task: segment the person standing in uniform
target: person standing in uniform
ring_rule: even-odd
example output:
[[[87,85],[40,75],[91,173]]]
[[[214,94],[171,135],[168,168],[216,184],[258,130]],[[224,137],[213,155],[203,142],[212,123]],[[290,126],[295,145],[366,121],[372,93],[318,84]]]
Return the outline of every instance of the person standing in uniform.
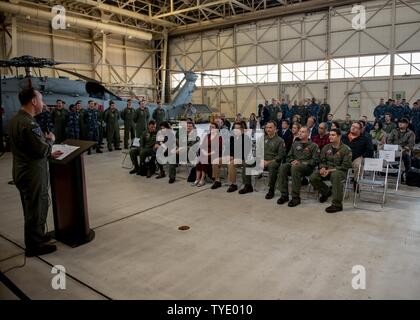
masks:
[[[87,140],[96,142],[96,153],[103,153],[100,149],[99,142],[99,130],[98,111],[95,107],[95,102],[91,100],[89,100],[88,104],[88,108],[84,113],[84,118],[85,116],[84,122],[86,123],[87,133],[87,137],[86,135]],[[91,150],[89,148],[88,154],[90,155],[91,154]]]
[[[69,107],[69,111],[66,116],[66,138],[69,139],[76,139],[76,140],[80,139],[80,122],[79,118],[80,114],[76,111],[76,109],[75,105],[71,104]]]
[[[66,119],[68,112],[64,107],[63,101],[59,99],[56,102],[56,107],[52,110],[51,114],[52,122],[54,127],[54,131],[56,138],[56,143],[60,144],[61,143],[65,140],[66,132]]]
[[[152,115],[152,118],[155,120],[157,128],[159,128],[161,123],[164,121],[165,121],[166,117],[165,111],[162,107],[162,103],[158,101],[157,103],[157,107],[154,111]]]
[[[104,120],[105,120],[107,131],[107,144],[109,152],[113,151],[113,145],[116,151],[117,150],[122,150],[120,147],[119,121],[119,112],[116,107],[115,103],[111,100],[109,104],[109,109],[106,111]]]
[[[18,112],[10,121],[10,138],[13,157],[13,180],[20,194],[24,215],[24,221],[25,255],[29,257],[50,253],[56,250],[56,246],[48,243],[48,238],[45,233],[45,226],[48,210],[49,202],[48,187],[49,183],[48,168],[48,157],[56,158],[62,155],[60,151],[51,153],[55,137],[53,133],[44,134],[34,118],[38,114],[42,113],[43,101],[41,93],[31,88],[25,89],[19,93],[19,100],[22,106]]]
[[[146,101],[142,100],[138,109],[137,109],[135,114],[134,121],[136,124],[136,136],[137,138],[141,138],[143,134],[147,129],[147,126],[150,116],[149,110],[146,106]]]
[[[318,121],[321,122],[327,122],[328,120],[328,115],[329,115],[331,111],[331,107],[330,106],[327,102],[327,99],[324,99],[324,103],[320,105],[320,108],[318,114]]]
[[[304,177],[311,175],[319,160],[319,150],[318,146],[309,140],[309,129],[306,127],[302,127],[299,131],[299,141],[294,142],[290,151],[287,156],[286,163],[282,164],[279,170],[279,188],[282,196],[278,199],[277,203],[281,205],[288,201],[289,201],[288,184],[288,176],[292,175],[292,199],[288,204],[289,207],[295,207],[301,203],[300,196],[301,182]]]
[[[84,113],[85,111],[82,106],[80,100],[78,100],[75,105],[76,112],[79,114],[78,120],[79,118],[79,127],[80,131],[79,135],[81,140],[83,140],[87,138],[87,127],[85,121]]]
[[[346,178],[347,172],[352,166],[352,153],[350,148],[341,142],[341,129],[331,129],[329,136],[330,144],[328,144],[322,149],[320,159],[320,170],[313,173],[310,177],[310,181],[314,188],[320,192],[321,196],[319,199],[320,203],[325,203],[332,194],[332,205],[325,209],[327,213],[335,213],[343,210],[343,182]],[[327,180],[331,180],[331,189],[323,182]]]
[[[133,141],[135,137],[135,121],[134,123],[136,111],[133,109],[131,99],[127,99],[127,106],[121,113],[121,118],[124,122],[124,149],[128,149],[128,141],[131,134],[131,141]]]
[[[46,105],[44,105],[41,113],[36,115],[35,118],[40,127],[42,131],[42,132],[46,133],[53,132],[53,124],[50,110],[49,109]]]

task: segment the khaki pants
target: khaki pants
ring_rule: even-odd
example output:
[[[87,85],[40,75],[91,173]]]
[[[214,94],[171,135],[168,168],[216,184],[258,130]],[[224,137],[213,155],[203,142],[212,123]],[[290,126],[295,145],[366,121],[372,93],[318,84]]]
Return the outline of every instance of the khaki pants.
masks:
[[[359,180],[358,179],[359,170],[360,170],[360,174],[362,174],[363,167],[362,166],[363,157],[359,157],[359,158],[354,159],[352,163],[352,167],[354,172],[355,181]]]
[[[236,184],[236,178],[237,180],[236,173],[236,167],[239,165],[235,165],[232,158],[228,157],[229,158],[224,158],[224,163],[228,162],[229,160],[229,164],[222,164],[222,158],[217,159],[212,165],[213,175],[215,181],[220,181],[220,168],[223,166],[227,166],[228,170],[228,181],[232,184]]]

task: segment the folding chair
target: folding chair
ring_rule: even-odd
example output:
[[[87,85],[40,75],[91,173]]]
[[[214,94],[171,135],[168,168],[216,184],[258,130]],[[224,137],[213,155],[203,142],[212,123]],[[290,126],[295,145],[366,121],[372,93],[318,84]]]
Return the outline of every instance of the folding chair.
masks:
[[[348,169],[345,182],[343,196],[343,202],[345,198],[346,199],[347,199],[348,193],[349,191],[353,191],[353,189],[351,186],[350,188],[351,180],[356,178],[355,177],[355,176],[353,168],[349,168],[351,169]]]
[[[365,158],[363,161],[362,165],[359,169],[357,183],[358,192],[355,192],[353,202],[354,208],[357,208],[357,199],[362,200],[362,193],[369,191],[372,193],[379,193],[373,190],[376,188],[383,189],[383,192],[379,192],[382,196],[382,200],[380,203],[382,208],[386,201],[387,188],[388,182],[389,165],[387,161],[383,159]],[[376,173],[385,172],[385,176],[384,179]],[[363,201],[367,202],[371,202],[378,203],[378,202],[370,200],[363,199]]]
[[[386,160],[389,165],[389,174],[396,175],[395,191],[398,191],[401,177],[402,173],[402,149],[400,145],[395,145],[385,144],[382,150],[378,150],[377,158]],[[389,176],[390,181],[392,176]]]
[[[124,150],[123,149],[122,154],[124,154],[124,157],[121,164],[122,168],[131,170],[134,167],[132,163],[130,161],[130,165],[126,165],[126,161],[128,154],[129,156],[129,151],[134,147],[140,147],[140,140],[139,138],[135,138],[131,143],[131,144],[128,150]]]

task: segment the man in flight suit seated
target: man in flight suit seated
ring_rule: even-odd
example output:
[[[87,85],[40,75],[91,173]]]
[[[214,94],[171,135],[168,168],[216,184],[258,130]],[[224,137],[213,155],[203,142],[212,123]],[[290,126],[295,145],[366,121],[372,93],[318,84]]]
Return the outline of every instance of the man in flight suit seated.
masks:
[[[55,137],[53,133],[43,133],[40,127],[37,123],[34,117],[42,112],[43,105],[43,101],[41,93],[31,88],[25,89],[19,93],[19,98],[22,108],[14,115],[9,124],[11,149],[13,156],[13,179],[16,186],[19,191],[24,214],[24,221],[25,255],[29,257],[39,255],[51,253],[56,250],[56,246],[51,244],[46,244],[49,239],[45,232],[45,226],[48,212],[49,202],[49,188],[48,157],[56,158],[61,155],[61,151],[51,152]]]
[[[352,153],[350,148],[341,142],[341,129],[332,129],[329,136],[330,144],[328,144],[322,149],[320,159],[320,170],[313,173],[310,177],[310,181],[314,188],[320,192],[321,196],[318,200],[323,204],[332,195],[333,197],[331,206],[326,208],[326,213],[334,213],[343,210],[342,202],[343,198],[343,182],[346,178],[348,169],[352,168]],[[332,190],[323,182],[326,180],[331,180]]]
[[[278,199],[277,203],[281,205],[288,201],[289,201],[288,184],[288,176],[292,175],[292,199],[288,204],[289,207],[295,207],[301,203],[300,196],[301,182],[302,178],[310,175],[319,162],[319,150],[318,146],[309,140],[309,129],[306,127],[302,127],[299,131],[299,136],[300,140],[293,143],[292,147],[287,156],[286,163],[282,164],[279,170],[279,188],[282,196]]]
[[[148,124],[148,130],[142,134],[140,143],[140,147],[131,149],[129,153],[132,162],[135,168],[128,173],[132,174],[136,173],[137,175],[141,175],[141,168],[146,165],[146,157],[152,157],[152,161],[154,161],[157,150],[159,146],[156,142],[156,123],[154,120],[150,120]],[[148,167],[147,174],[148,179],[152,176],[153,172]],[[137,159],[138,155],[140,158],[140,165]]]
[[[271,199],[274,197],[275,189],[276,184],[278,175],[278,170],[285,157],[286,153],[286,148],[284,140],[278,136],[277,131],[276,125],[274,121],[269,121],[265,127],[265,135],[263,138],[264,140],[258,143],[264,143],[264,157],[261,161],[260,167],[269,172],[269,190],[265,197],[267,199]],[[247,181],[242,182],[245,184],[250,183],[251,179],[251,175],[245,175]]]

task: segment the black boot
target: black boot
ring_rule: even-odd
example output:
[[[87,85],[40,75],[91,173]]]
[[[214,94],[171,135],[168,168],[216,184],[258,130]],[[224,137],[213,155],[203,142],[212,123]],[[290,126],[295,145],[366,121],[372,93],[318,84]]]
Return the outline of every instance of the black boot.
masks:
[[[246,184],[240,191],[239,189],[239,194],[244,194],[253,192],[253,188],[252,185]]]
[[[274,192],[275,194],[274,188],[270,187],[269,192],[266,194],[265,199],[272,199],[274,196]]]
[[[156,178],[156,179],[160,179],[166,177],[165,171],[164,170],[160,170],[160,171],[157,177]]]
[[[332,194],[331,189],[329,189],[326,195],[321,195],[320,199],[319,197],[319,202],[322,203],[326,202],[328,199]]]
[[[281,205],[289,201],[289,196],[287,195],[280,195],[282,196],[278,199],[277,204]]]
[[[300,198],[294,197],[296,198],[292,198],[292,199],[288,204],[289,207],[294,207],[300,204],[301,202]]]
[[[139,168],[140,167],[136,166],[128,173],[131,174],[135,174],[135,173],[139,172]]]
[[[38,245],[37,247],[31,248],[27,248],[25,251],[25,253],[26,257],[30,257],[42,255],[51,253],[55,251],[57,249],[55,245],[43,243],[43,244]]]

